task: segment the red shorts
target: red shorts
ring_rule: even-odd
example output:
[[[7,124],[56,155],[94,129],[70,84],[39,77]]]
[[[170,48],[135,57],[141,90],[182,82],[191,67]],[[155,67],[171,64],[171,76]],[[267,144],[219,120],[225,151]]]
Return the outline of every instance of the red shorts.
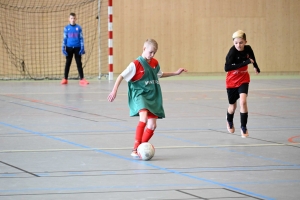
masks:
[[[149,112],[147,114],[147,116],[148,119],[154,118],[158,118],[159,117],[155,115],[148,110],[146,109],[142,109],[138,112],[145,111]]]

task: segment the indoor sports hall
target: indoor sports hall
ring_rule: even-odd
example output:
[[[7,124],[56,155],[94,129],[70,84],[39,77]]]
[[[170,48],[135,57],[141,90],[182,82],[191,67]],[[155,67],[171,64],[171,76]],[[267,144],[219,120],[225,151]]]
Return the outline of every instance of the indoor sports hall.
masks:
[[[0,195],[0,200],[82,200],[197,200],[299,200],[300,194],[300,80],[299,43],[300,1],[288,0],[222,0],[67,0],[63,1],[29,0],[0,0]],[[155,155],[151,160],[145,161],[131,157],[138,117],[129,117],[127,81],[123,80],[118,90],[116,99],[111,103],[107,99],[120,73],[143,52],[143,44],[147,38],[154,38],[158,43],[158,50],[155,56],[163,72],[173,72],[182,67],[189,71],[180,75],[159,79],[166,118],[157,120],[157,127],[150,142],[155,148]],[[247,100],[249,137],[241,138],[239,99],[234,117],[235,133],[227,132],[226,114],[228,100],[225,83],[226,75],[224,68],[226,55],[233,44],[232,33],[242,29],[247,35],[247,44],[253,48],[261,73],[256,75],[252,65],[247,66],[251,78]],[[73,59],[69,74],[68,84],[62,84],[66,59],[62,52],[63,33],[71,12],[76,13],[77,23],[82,27],[86,54],[82,55],[82,65],[88,85],[80,85],[76,63]]]

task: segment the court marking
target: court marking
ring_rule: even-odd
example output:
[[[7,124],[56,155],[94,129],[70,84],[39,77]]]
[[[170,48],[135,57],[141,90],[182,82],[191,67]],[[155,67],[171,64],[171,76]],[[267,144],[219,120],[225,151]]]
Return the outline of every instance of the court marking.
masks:
[[[122,119],[109,117],[104,115],[101,115],[93,113],[86,112],[75,108],[62,105],[55,104],[48,102],[38,100],[34,99],[29,99],[24,97],[20,97],[12,95],[4,95],[4,96],[13,98],[18,99],[20,99],[24,101],[36,103],[44,105],[51,106],[57,108],[61,108],[66,110],[70,110],[76,112],[82,113],[95,116],[102,117],[106,118],[111,119],[122,121],[128,121]],[[8,102],[11,103],[16,104],[18,105],[30,107],[32,108],[41,110],[55,113],[69,116],[77,118],[79,118],[81,117],[77,117],[72,115],[64,114],[57,112],[52,111],[44,109],[31,106],[15,102]],[[87,119],[85,118],[80,118],[85,120],[93,121],[98,122],[98,121]]]
[[[49,110],[42,108],[40,108],[36,107],[23,104],[14,102],[9,102],[16,105],[17,105],[26,107],[34,109],[41,110],[47,112],[54,113],[60,115],[68,116],[69,117],[73,117],[79,119],[90,121],[96,122],[100,122],[99,121],[91,119],[87,119],[87,118],[80,117],[73,115],[62,113],[54,111]]]
[[[163,128],[159,128],[159,132],[170,133],[181,133],[178,131],[185,131],[187,135],[188,134],[193,134],[194,132],[215,131],[221,133],[225,133],[229,135],[241,137],[240,136],[239,134],[232,134],[224,130],[224,127],[215,127],[215,129],[205,128],[183,128],[177,129]],[[108,122],[109,125],[114,126],[120,128],[122,128],[122,130],[110,130],[106,129],[96,130],[98,129],[87,131],[87,129],[84,133],[89,133],[92,135],[101,133],[102,136],[110,133],[121,134],[131,134],[132,136],[132,131],[135,131],[135,129],[129,126],[122,126],[114,125],[117,123]],[[291,130],[299,130],[300,126],[271,126],[273,127],[267,126],[258,126],[260,127],[253,128],[250,130],[257,131],[272,131]],[[83,133],[84,132],[82,130],[75,130],[71,131],[53,131],[49,132],[45,131],[44,133],[50,134],[58,136],[66,135],[70,134],[74,135]],[[25,133],[5,132],[7,133],[0,134],[0,137],[5,137],[26,136],[26,134]],[[273,141],[261,140],[260,141],[268,142],[272,142]],[[285,144],[283,143],[274,143],[277,144]],[[158,135],[162,133],[154,133]],[[171,120],[176,121],[176,118]],[[258,140],[256,139],[258,138],[253,138],[251,137],[250,138]],[[294,146],[291,144],[286,144],[292,146]],[[183,120],[181,119],[177,119],[181,121]],[[296,143],[296,144],[300,144],[300,143]]]
[[[293,146],[300,143],[291,143],[293,144],[287,143],[278,143],[274,144],[249,144],[223,145],[217,145],[197,146],[155,146],[155,149],[174,149],[193,148],[210,148],[229,147],[255,147],[274,146]],[[28,152],[48,152],[67,151],[85,151],[104,150],[132,150],[132,147],[120,147],[118,148],[101,148],[81,149],[47,149],[29,150],[31,149],[25,150],[0,150],[0,153],[9,153]]]
[[[168,174],[167,172],[161,171],[157,169],[132,169],[127,168],[127,169],[100,170],[91,170],[61,171],[55,171],[39,172],[35,172],[36,176],[58,177],[81,176],[96,176],[111,175],[113,176],[118,175],[125,175],[148,174]],[[227,172],[250,171],[262,171],[285,170],[300,170],[300,166],[278,165],[257,165],[255,166],[243,166],[209,167],[193,167],[179,168],[169,167],[169,169],[173,169],[179,171],[183,173],[190,173],[213,172]],[[5,177],[30,178],[32,177],[24,177],[22,172],[7,173],[3,172],[5,173],[0,173],[0,177]],[[290,182],[296,181],[294,180],[283,180],[286,182],[292,181]],[[281,179],[276,181],[280,182],[284,181]],[[248,184],[247,180],[244,184]],[[29,172],[23,171],[27,174]],[[300,182],[300,180],[296,180],[297,181]],[[21,171],[23,170],[18,170]]]
[[[49,95],[53,95],[57,94],[62,95],[66,93],[53,93],[55,92],[49,93],[24,93],[20,92],[10,93],[5,92],[7,93],[0,93],[0,95],[9,96],[24,94],[28,95],[37,94],[42,95],[40,94]],[[283,91],[290,90],[300,90],[300,88],[261,88],[259,89],[251,89],[251,91],[278,91],[285,90]],[[181,91],[181,93],[192,93],[213,92],[222,92],[226,93],[226,89],[222,90],[221,89],[219,90],[189,90]],[[107,96],[110,92],[111,91],[106,91],[104,92],[84,92],[84,94],[107,94]],[[173,91],[163,90],[163,93],[178,93],[178,91]],[[121,90],[118,94],[118,96],[123,95],[127,95],[127,92],[123,92]],[[68,92],[68,94],[78,94],[78,92]]]
[[[208,200],[209,199],[205,198],[189,193],[182,190],[176,190],[176,191],[184,194],[188,196],[194,197],[198,199]]]
[[[260,159],[267,161],[271,161],[271,162],[290,165],[294,166],[298,166],[300,165],[296,164],[280,160],[257,155],[248,153],[246,152],[237,151],[232,149],[229,149],[225,147],[212,147],[219,150],[237,154],[241,155],[255,158]],[[163,137],[179,141],[200,146],[209,146],[209,145],[193,141],[176,137],[161,133],[156,133],[157,136]],[[270,142],[270,144],[284,144],[282,143],[275,143],[271,141],[267,141],[268,142]],[[123,125],[122,128],[130,128],[129,126]],[[298,146],[293,145],[289,145],[289,146],[298,148]],[[211,131],[215,131],[217,130],[210,129],[206,129]],[[114,126],[119,127],[121,127],[115,123],[116,125]],[[222,131],[218,131],[222,133],[224,132]],[[253,139],[258,140],[255,138],[251,138]],[[261,140],[265,142],[266,142],[265,140]],[[186,129],[182,129],[180,130],[184,130]],[[252,137],[248,137],[250,138]]]
[[[227,147],[213,147],[220,150],[225,151],[232,153],[234,153],[245,156],[252,157],[259,159],[261,159],[267,161],[271,161],[275,163],[285,164],[295,166],[300,166],[300,165],[284,161],[275,159],[262,156],[260,156],[253,154],[248,153],[226,148]],[[170,138],[175,140],[182,141],[187,143],[192,144],[203,146],[207,146],[208,145],[197,142],[176,137],[163,134],[159,133],[161,134],[156,134],[162,136],[163,136],[167,138]],[[271,143],[274,144],[283,144],[281,143]],[[290,145],[288,146],[292,146],[294,145]]]
[[[140,192],[138,193],[152,192],[156,192],[154,193],[161,192],[169,192],[167,193],[174,192],[178,192],[178,190],[185,191],[196,191],[203,190],[201,191],[212,190],[226,190],[231,192],[232,193],[238,193],[235,191],[224,188],[196,188],[190,189],[185,187],[195,187],[206,186],[206,184],[170,184],[166,185],[166,184],[145,185],[139,184],[138,186],[134,185],[130,186],[121,186],[123,185],[110,187],[111,186],[89,186],[83,187],[55,188],[46,188],[42,190],[38,188],[27,189],[19,190],[0,190],[0,192],[25,192],[37,190],[39,191],[51,191],[49,192],[45,193],[19,194],[10,195],[10,194],[5,195],[0,195],[1,196],[19,196],[24,195],[29,196],[33,195],[34,196],[52,195],[52,194],[56,195],[58,194],[63,195],[70,194],[74,195],[75,194],[98,194],[121,193],[133,193]],[[132,189],[129,191],[120,190],[114,191],[96,191],[98,192],[86,191],[87,190],[94,190],[96,189]],[[184,187],[184,189],[166,189],[160,190],[165,187]],[[240,193],[242,196],[246,196],[261,200],[261,198],[255,198],[255,197]],[[58,193],[50,192],[53,191],[58,190],[59,189],[65,191],[63,192]],[[74,192],[76,190],[83,190],[80,192]],[[158,189],[147,189],[149,188],[160,188]],[[68,192],[68,191],[72,191],[72,192]],[[146,189],[143,188],[148,188]],[[203,199],[205,198],[200,198]]]
[[[111,193],[136,192],[166,192],[175,191],[179,189],[164,189],[162,191],[161,188],[176,187],[202,187],[208,184],[157,184],[145,185],[139,184],[139,186],[133,185],[132,186],[128,185],[124,186],[125,185],[109,186],[92,186],[80,187],[58,188],[42,188],[44,189],[38,188],[21,189],[13,190],[1,190],[0,188],[0,193],[6,193],[28,192],[37,190],[38,191],[52,191],[61,190],[66,191],[58,194],[84,194],[88,193],[99,194]],[[26,193],[22,194],[4,194],[0,196],[19,196],[24,195],[28,196],[32,195],[36,196],[49,195],[53,194],[56,195],[59,193],[52,193],[48,192],[46,193],[34,193],[30,194]],[[241,185],[248,184],[246,185],[257,184],[266,184],[275,183],[273,181],[264,181],[262,182],[227,182],[227,184],[237,184]],[[95,190],[98,189],[134,189],[130,191],[112,191],[84,192],[82,191],[91,190]],[[185,188],[187,189],[180,189],[185,191],[200,190],[220,190],[224,189],[229,190],[225,188],[195,188],[191,189]],[[284,183],[300,183],[296,180],[294,181],[274,181],[279,184]],[[76,190],[80,190],[83,192],[74,192]],[[161,189],[148,189],[149,188],[157,188]],[[66,192],[71,190],[72,192]],[[146,187],[147,189],[142,189]],[[228,190],[234,192],[236,191]],[[244,196],[246,194],[241,194]],[[248,197],[253,197],[252,195]]]
[[[26,173],[36,177],[40,177],[38,175],[25,170],[15,166],[2,161],[0,161],[0,163],[4,164],[5,165],[13,168]]]
[[[291,143],[295,144],[299,144],[299,143],[292,141],[296,138],[299,138],[300,136],[299,134],[298,136],[294,136],[289,138],[288,141]]]
[[[133,186],[125,185],[127,186],[122,185],[116,186],[93,186],[79,187],[59,188],[42,188],[44,189],[38,188],[23,189],[11,190],[1,190],[0,188],[0,192],[19,192],[36,191],[34,190],[43,191],[53,191],[58,190],[69,191],[80,190],[85,191],[83,190],[100,189],[135,189],[132,191],[113,191],[95,192],[87,192],[89,193],[104,193],[125,192],[133,192],[154,191],[166,191],[164,190],[149,190],[151,189],[145,190],[141,190],[143,188],[151,188],[160,187],[158,188],[165,187],[195,187],[204,186],[207,184],[165,184],[145,185],[139,184],[138,186],[134,185]],[[44,195],[43,193],[41,194],[26,194],[6,195],[0,195],[1,196],[7,196],[28,195]],[[69,194],[75,194],[88,193],[86,192],[72,192],[72,193]],[[70,193],[46,193],[47,195],[52,194],[68,194]],[[138,188],[139,190],[135,190]]]
[[[131,158],[125,157],[117,154],[102,150],[96,150],[88,146],[70,141],[45,134],[38,132],[33,131],[20,127],[2,122],[0,120],[0,124],[4,126],[19,130],[44,137],[72,145],[85,149],[90,149],[96,152],[104,154],[110,156],[118,158],[124,160],[142,165],[163,171],[164,171],[184,177],[190,178],[196,180],[201,181],[229,189],[238,192],[249,195],[255,197],[264,199],[269,200],[274,200],[274,198],[269,197],[249,191],[232,186],[222,183],[207,179],[192,175],[180,172],[180,171],[169,169],[152,164],[149,162],[144,162],[140,160],[135,160]]]

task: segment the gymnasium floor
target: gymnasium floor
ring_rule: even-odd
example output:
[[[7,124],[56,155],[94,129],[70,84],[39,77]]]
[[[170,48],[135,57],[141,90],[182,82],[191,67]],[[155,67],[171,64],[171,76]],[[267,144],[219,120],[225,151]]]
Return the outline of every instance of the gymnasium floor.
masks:
[[[156,153],[153,159],[149,161],[134,160],[130,156],[138,118],[130,118],[127,103],[127,84],[123,80],[117,98],[113,103],[107,102],[106,98],[113,86],[114,81],[92,79],[87,87],[78,86],[78,81],[73,80],[67,85],[60,85],[58,81],[1,81],[0,98],[0,200],[47,200],[51,199],[94,200],[192,200],[200,199],[211,200],[226,200],[279,199],[296,200],[300,198],[300,76],[255,76],[251,74],[251,79],[248,102],[249,112],[248,126],[250,137],[246,139],[240,138],[239,119],[239,110],[235,115],[236,132],[232,134],[227,132],[225,119],[227,106],[227,97],[224,84],[224,76],[185,76],[161,79],[160,83],[163,91],[166,118],[158,121],[158,128],[150,142],[156,147]]]

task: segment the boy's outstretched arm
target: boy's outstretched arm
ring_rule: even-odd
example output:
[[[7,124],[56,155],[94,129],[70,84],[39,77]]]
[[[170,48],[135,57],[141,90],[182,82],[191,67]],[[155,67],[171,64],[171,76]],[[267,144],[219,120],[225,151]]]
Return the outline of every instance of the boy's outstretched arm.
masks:
[[[179,68],[177,71],[173,72],[163,72],[162,76],[161,77],[161,78],[173,76],[179,75],[183,72],[187,72],[187,70],[183,68]]]
[[[108,96],[107,99],[110,103],[111,102],[116,98],[118,88],[121,83],[123,79],[124,78],[120,75],[119,75],[116,81],[112,91]]]

